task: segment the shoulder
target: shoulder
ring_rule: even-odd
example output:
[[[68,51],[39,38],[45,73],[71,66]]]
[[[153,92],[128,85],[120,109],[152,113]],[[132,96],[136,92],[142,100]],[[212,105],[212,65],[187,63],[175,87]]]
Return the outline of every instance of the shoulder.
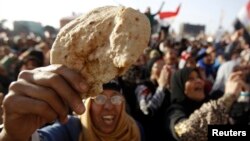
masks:
[[[62,124],[58,122],[55,122],[54,124],[46,126],[38,130],[38,132],[42,140],[51,141],[59,141],[57,140],[64,141],[78,141],[78,138],[82,129],[80,119],[74,116],[68,116],[68,121],[66,124]]]
[[[183,105],[177,104],[171,104],[167,109],[165,115],[169,122],[171,122],[171,124],[174,124],[183,119],[186,119],[188,116],[185,111],[185,107],[181,106]]]
[[[141,123],[135,120],[140,132],[141,137],[141,141],[145,141],[145,134],[144,129]]]

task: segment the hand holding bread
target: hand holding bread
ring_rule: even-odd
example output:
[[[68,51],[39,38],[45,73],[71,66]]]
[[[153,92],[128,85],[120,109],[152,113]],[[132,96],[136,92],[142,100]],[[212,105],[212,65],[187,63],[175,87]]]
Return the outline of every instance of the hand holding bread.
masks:
[[[146,47],[147,47],[150,36],[150,25],[146,16],[138,11],[131,8],[110,6],[98,8],[74,20],[61,29],[53,45],[51,52],[51,64],[62,64],[81,73],[86,79],[90,87],[89,91],[82,96],[85,97],[94,96],[102,91],[102,84],[107,82],[119,75],[123,74],[138,58]]]

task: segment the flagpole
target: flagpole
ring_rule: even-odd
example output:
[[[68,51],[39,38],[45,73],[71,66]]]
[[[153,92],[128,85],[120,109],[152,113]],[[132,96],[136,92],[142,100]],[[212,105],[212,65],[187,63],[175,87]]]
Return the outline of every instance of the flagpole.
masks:
[[[224,10],[222,8],[220,15],[219,23],[219,27],[222,27],[223,26],[224,14]]]
[[[162,1],[162,2],[158,11],[158,13],[161,11],[165,3],[165,1]]]

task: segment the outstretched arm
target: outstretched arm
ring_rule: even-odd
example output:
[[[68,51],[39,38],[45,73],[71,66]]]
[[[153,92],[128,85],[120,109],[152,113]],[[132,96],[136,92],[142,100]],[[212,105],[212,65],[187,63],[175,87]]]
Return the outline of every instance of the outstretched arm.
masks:
[[[179,122],[174,126],[175,132],[180,139],[183,140],[187,141],[200,140],[207,140],[207,126],[210,124],[226,124],[228,120],[228,113],[232,105],[237,98],[240,93],[240,91],[246,87],[246,86],[241,77],[242,73],[243,72],[234,72],[229,78],[229,80],[226,84],[225,95],[216,101],[214,100],[209,102],[202,105],[200,109],[197,110],[186,119]]]
[[[4,126],[0,134],[0,141],[28,141],[34,131],[42,126],[47,123],[50,123],[58,119],[62,124],[67,122],[68,107],[69,107],[78,114],[82,114],[85,110],[85,108],[80,97],[80,93],[86,92],[87,86],[82,76],[74,71],[67,68],[61,65],[51,65],[46,67],[40,68],[34,70],[21,72],[19,76],[17,81],[12,83],[9,89],[9,93],[7,95],[4,99],[3,104],[3,110]]]

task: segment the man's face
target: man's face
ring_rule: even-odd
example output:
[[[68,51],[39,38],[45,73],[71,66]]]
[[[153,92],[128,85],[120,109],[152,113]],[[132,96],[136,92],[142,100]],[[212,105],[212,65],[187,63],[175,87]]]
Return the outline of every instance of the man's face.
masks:
[[[166,54],[164,56],[164,60],[167,65],[173,65],[177,63],[177,51],[175,49],[169,48],[166,50]]]
[[[210,65],[214,63],[215,59],[215,53],[211,53],[207,55],[204,57],[204,63],[208,65]]]

